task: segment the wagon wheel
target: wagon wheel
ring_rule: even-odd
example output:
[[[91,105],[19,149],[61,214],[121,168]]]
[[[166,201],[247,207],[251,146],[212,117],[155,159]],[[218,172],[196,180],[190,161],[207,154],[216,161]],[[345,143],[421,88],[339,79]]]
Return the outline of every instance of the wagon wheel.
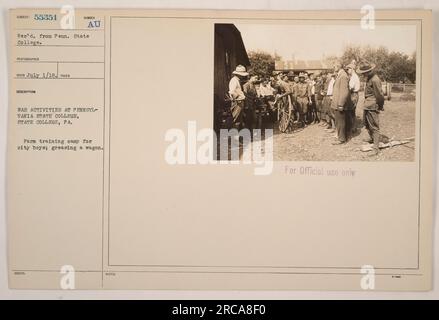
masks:
[[[289,97],[283,97],[279,102],[278,109],[279,129],[281,132],[285,132],[288,130],[292,113],[288,98]]]

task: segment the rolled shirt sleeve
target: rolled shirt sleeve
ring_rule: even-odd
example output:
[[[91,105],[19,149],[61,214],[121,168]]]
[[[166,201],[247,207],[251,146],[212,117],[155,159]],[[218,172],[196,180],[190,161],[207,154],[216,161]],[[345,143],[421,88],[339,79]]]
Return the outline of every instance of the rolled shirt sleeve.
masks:
[[[229,85],[229,94],[232,99],[237,100],[244,100],[245,98],[245,96],[242,90],[241,85],[238,78],[236,77],[234,77],[230,80]]]

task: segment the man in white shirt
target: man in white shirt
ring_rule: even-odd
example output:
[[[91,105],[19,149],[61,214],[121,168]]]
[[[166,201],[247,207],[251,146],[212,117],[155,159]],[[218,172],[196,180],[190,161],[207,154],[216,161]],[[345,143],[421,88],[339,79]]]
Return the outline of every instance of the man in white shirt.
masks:
[[[333,94],[333,88],[335,80],[335,78],[334,74],[331,74],[330,79],[328,86],[327,96],[328,94],[328,96],[332,96]]]
[[[229,83],[229,94],[232,100],[244,100],[245,96],[242,90],[241,81],[241,80],[244,76],[244,74],[248,74],[248,73],[235,70],[235,71],[232,72],[233,76],[230,80]],[[237,69],[240,67],[239,65]]]
[[[264,80],[261,84],[260,89],[259,87],[260,96],[264,97],[269,96],[273,96],[274,94],[274,89],[272,88],[270,83],[266,80]]]
[[[335,78],[333,73],[328,73],[327,78],[325,82],[325,86],[323,92],[325,94],[324,99],[324,103],[323,101],[325,111],[327,118],[327,125],[325,129],[326,131],[331,132],[329,133],[335,132],[335,123],[333,111],[330,106],[331,104],[333,92],[333,87],[335,82]]]
[[[355,63],[353,62],[346,66],[347,71],[350,78],[349,81],[349,88],[351,95],[352,105],[352,109],[348,111],[348,125],[351,135],[355,134],[357,130],[356,123],[356,107],[359,99],[360,81],[359,77],[355,71],[356,67]]]

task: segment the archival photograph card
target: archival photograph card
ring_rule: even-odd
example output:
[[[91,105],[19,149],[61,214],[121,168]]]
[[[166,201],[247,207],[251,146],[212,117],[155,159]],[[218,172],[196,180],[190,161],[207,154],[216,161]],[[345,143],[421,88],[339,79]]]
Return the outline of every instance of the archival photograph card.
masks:
[[[19,289],[310,290],[348,290],[425,291],[431,289],[432,247],[432,27],[430,11],[265,11],[105,10],[80,9],[67,6],[60,9],[10,9],[8,168],[8,243],[9,287]]]

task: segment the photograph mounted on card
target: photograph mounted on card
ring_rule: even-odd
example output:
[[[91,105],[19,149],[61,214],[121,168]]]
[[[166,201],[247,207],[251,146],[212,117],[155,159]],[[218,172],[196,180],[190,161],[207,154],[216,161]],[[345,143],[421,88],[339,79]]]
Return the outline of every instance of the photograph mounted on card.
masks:
[[[432,24],[430,11],[331,11],[244,11],[110,10],[69,8],[57,9],[16,9],[10,11],[10,42],[8,168],[8,205],[9,287],[20,289],[124,289],[241,290],[429,290],[431,286],[432,168]]]

